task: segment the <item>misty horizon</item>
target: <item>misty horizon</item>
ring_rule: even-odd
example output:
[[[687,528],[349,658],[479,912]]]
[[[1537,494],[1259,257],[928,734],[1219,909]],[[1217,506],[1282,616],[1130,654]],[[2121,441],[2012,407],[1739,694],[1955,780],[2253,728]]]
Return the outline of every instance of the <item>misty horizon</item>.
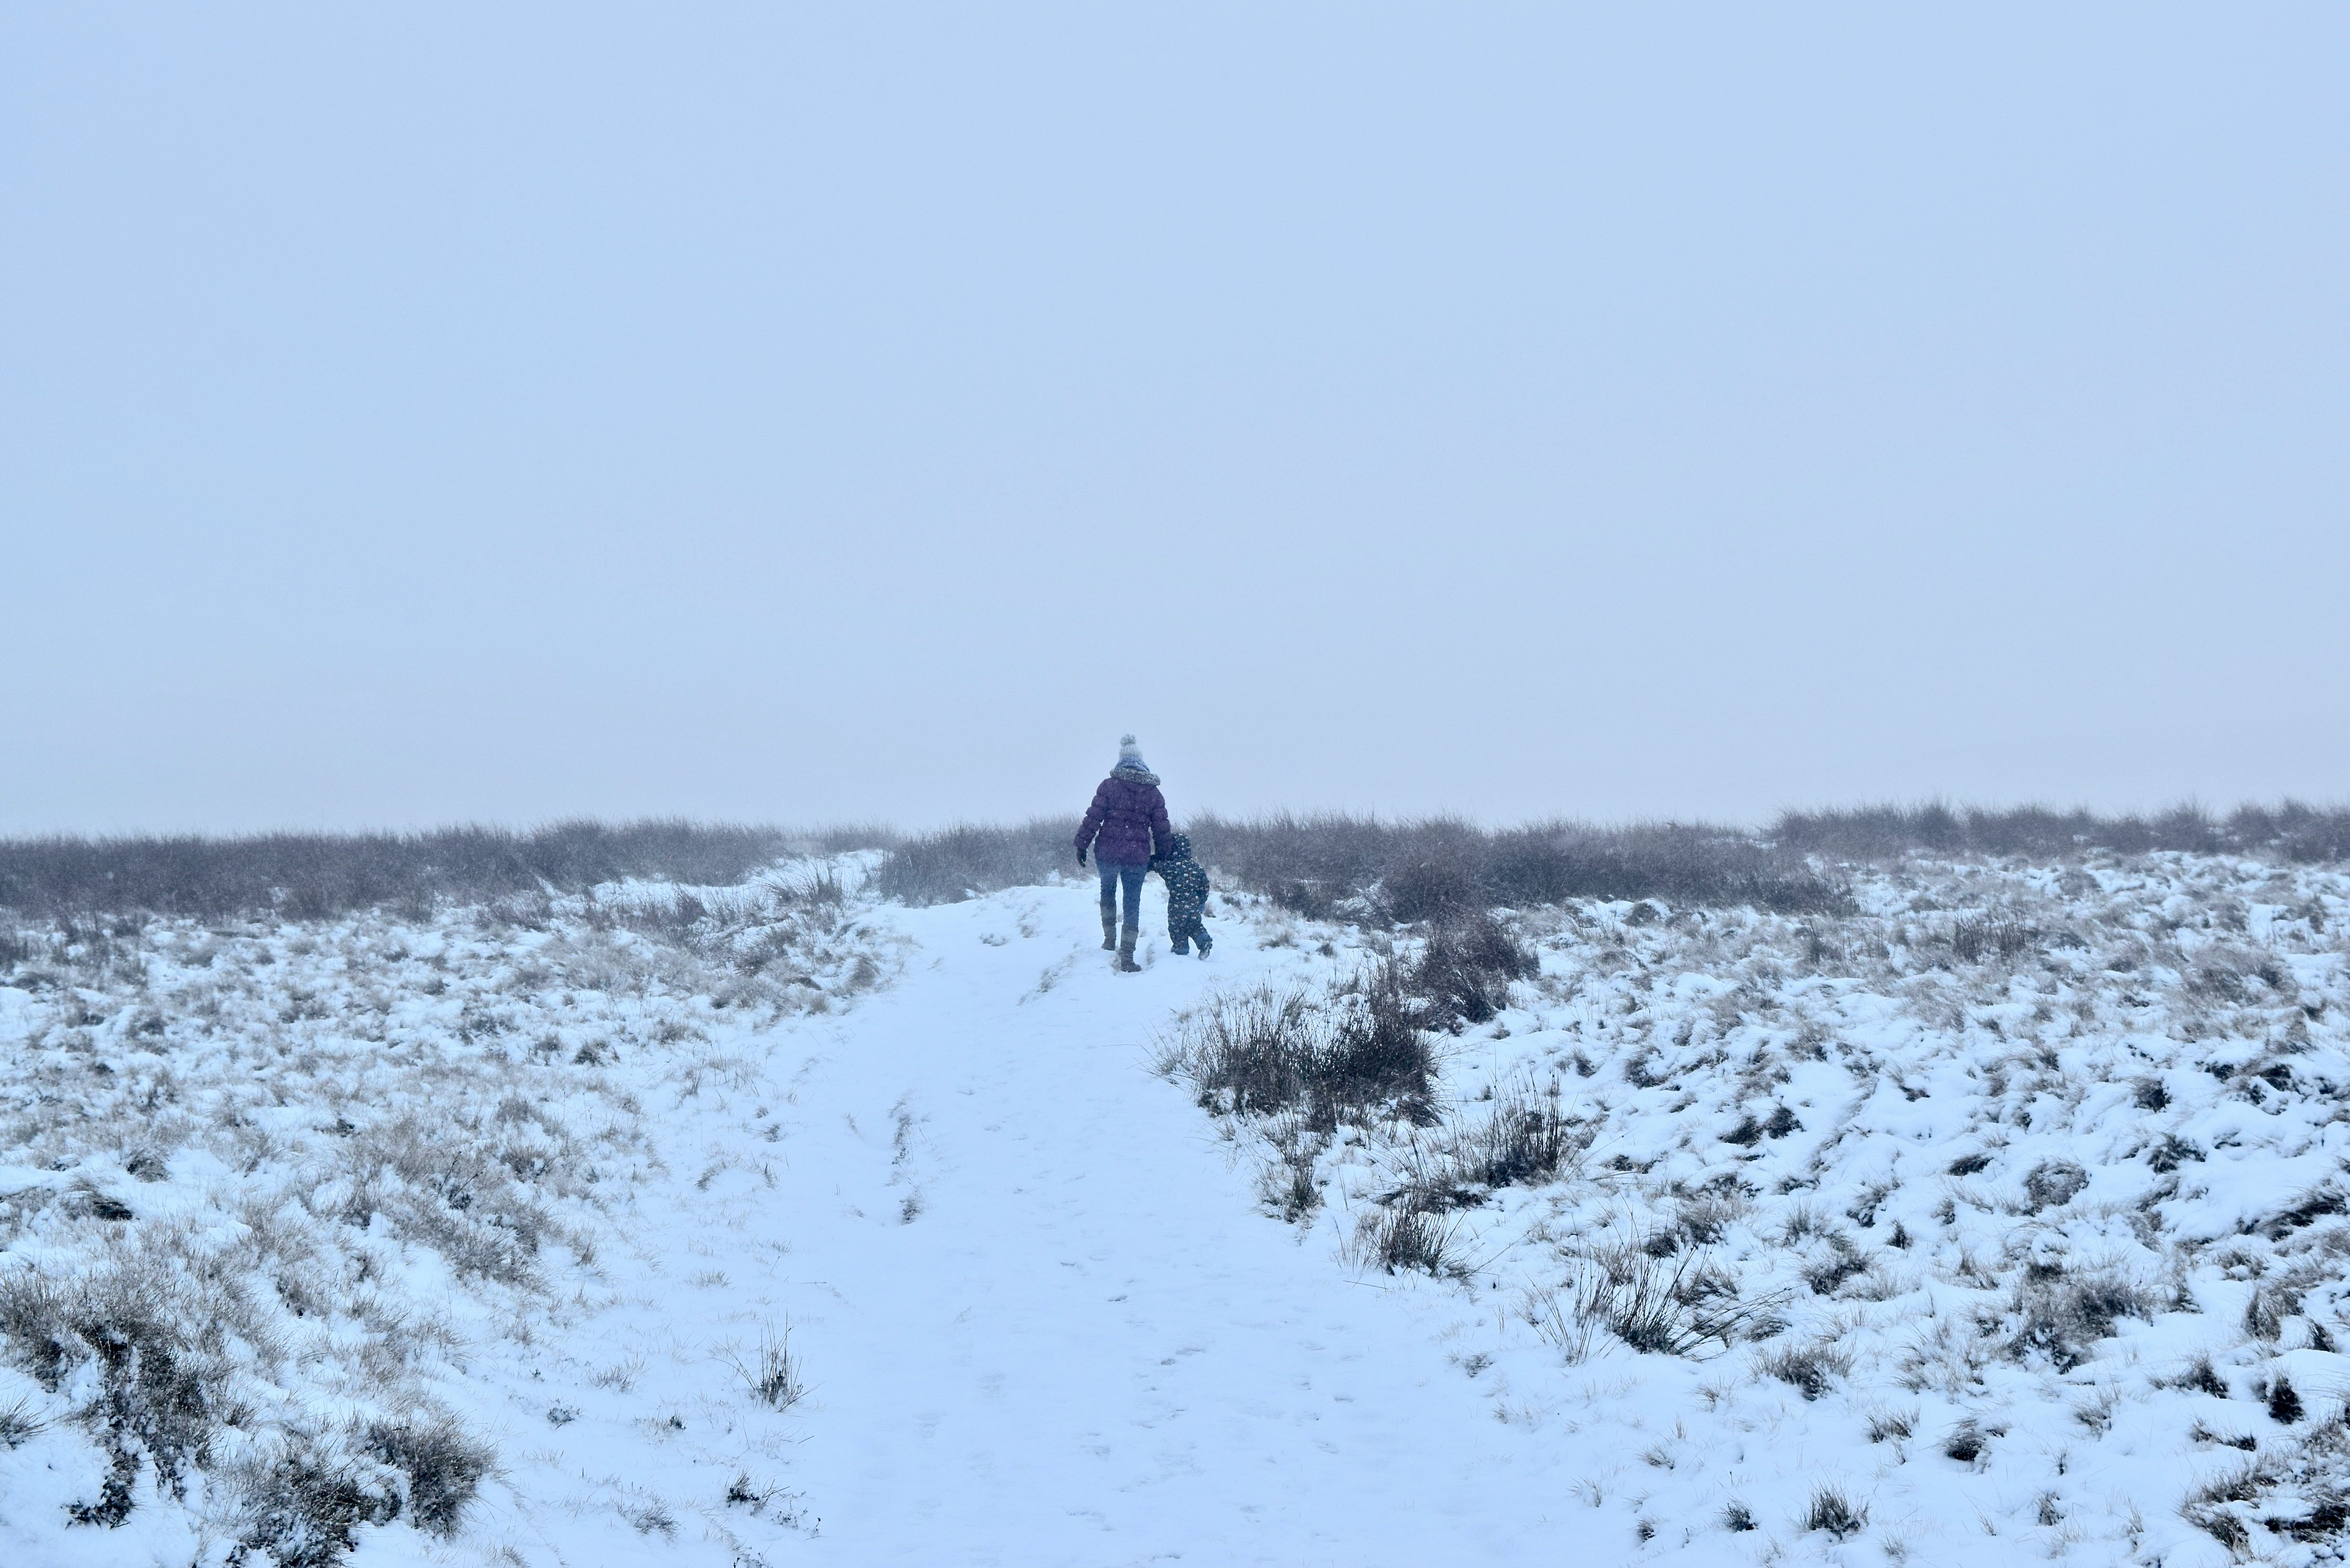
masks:
[[[1788,819],[1944,813],[1953,820],[2033,818],[2101,824],[2155,824],[2189,819],[2220,826],[2241,815],[2300,813],[2336,817],[2350,811],[2341,801],[2284,798],[2222,804],[2186,799],[2148,810],[2097,810],[2083,803],[2062,806],[2041,801],[1987,803],[1929,798],[1909,801],[1878,801],[1784,806],[1751,822],[1655,815],[1602,819],[1555,814],[1513,818],[1488,818],[1463,812],[1382,813],[1332,806],[1297,812],[1277,807],[1250,813],[1170,805],[1179,823],[1203,819],[1232,823],[1353,821],[1402,827],[1457,823],[1484,833],[1557,829],[1612,832],[1651,827],[1700,827],[1765,838]],[[962,817],[912,823],[877,818],[827,821],[723,818],[660,812],[617,818],[583,815],[434,821],[402,824],[284,824],[232,829],[128,827],[109,830],[42,829],[0,835],[0,843],[53,840],[94,842],[185,839],[234,842],[271,836],[418,837],[475,831],[525,836],[583,825],[617,829],[674,825],[698,829],[772,831],[791,839],[841,839],[868,836],[878,844],[966,828],[990,829],[1077,819],[1081,806],[1009,813],[997,818]]]

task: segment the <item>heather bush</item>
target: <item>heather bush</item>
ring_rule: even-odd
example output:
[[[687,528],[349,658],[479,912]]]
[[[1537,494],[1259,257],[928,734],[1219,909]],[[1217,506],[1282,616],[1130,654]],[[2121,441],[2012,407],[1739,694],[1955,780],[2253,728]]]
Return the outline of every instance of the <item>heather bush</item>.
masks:
[[[526,832],[467,826],[415,834],[271,834],[230,839],[199,836],[57,837],[0,840],[0,907],[36,919],[68,920],[130,911],[210,919],[266,913],[295,920],[327,919],[366,908],[393,908],[421,915],[439,901],[470,906],[516,896],[574,892],[629,877],[698,885],[734,885],[785,856],[887,847],[896,840],[885,828],[850,828],[797,836],[780,829],[664,820],[617,825],[577,819]]]
[[[1309,1127],[1323,1128],[1377,1113],[1428,1120],[1433,1058],[1400,973],[1391,961],[1357,978],[1345,991],[1328,997],[1260,989],[1239,996],[1218,998],[1187,1022],[1160,1054],[1161,1070],[1191,1079],[1201,1106],[1220,1115],[1269,1116],[1302,1108]]]
[[[1074,846],[1076,818],[1039,817],[1014,826],[961,825],[899,843],[873,876],[872,888],[879,896],[917,906],[955,902],[1010,887],[1041,884],[1061,870],[1077,874]]]
[[[1534,951],[1488,913],[1477,909],[1434,927],[1409,973],[1410,989],[1424,999],[1422,1022],[1429,1027],[1450,1028],[1489,1022],[1508,1002],[1508,984],[1531,978],[1540,971]]]
[[[1187,826],[1199,857],[1246,887],[1308,917],[1327,917],[1343,907],[1383,923],[1417,923],[1471,908],[1533,907],[1579,898],[1622,899],[1660,898],[1673,904],[1752,906],[1791,912],[1842,910],[1849,901],[1843,888],[1818,876],[1799,856],[1765,846],[1736,830],[1664,824],[1606,829],[1560,823],[1490,832],[1451,817],[1399,822],[1332,815],[1302,818],[1282,815],[1238,821],[1203,815]]]
[[[1525,908],[1575,898],[1660,898],[1681,904],[1754,906],[1793,911],[1839,911],[1849,902],[1842,888],[1820,877],[1798,856],[1769,848],[1731,829],[1669,826],[1604,830],[1562,824],[1491,832],[1453,817],[1394,822],[1344,815],[1228,819],[1207,814],[1184,823],[1197,855],[1224,880],[1310,918],[1347,917],[1382,925],[1413,924],[1498,906]],[[1043,818],[1013,826],[960,826],[900,843],[875,876],[876,891],[911,904],[947,902],[1011,886],[1042,883],[1061,870],[1074,871],[1074,819]]]
[[[1764,836],[1779,847],[1834,860],[1885,861],[1920,852],[1939,856],[2005,856],[2066,860],[2092,848],[2128,855],[2162,851],[2272,855],[2294,863],[2333,863],[2350,857],[2350,807],[2321,808],[2289,800],[2275,808],[2244,805],[2220,819],[2189,805],[2151,816],[2100,816],[2082,809],[2060,813],[2035,805],[1999,810],[1955,807],[1938,803],[1918,806],[1882,805],[1783,814]]]

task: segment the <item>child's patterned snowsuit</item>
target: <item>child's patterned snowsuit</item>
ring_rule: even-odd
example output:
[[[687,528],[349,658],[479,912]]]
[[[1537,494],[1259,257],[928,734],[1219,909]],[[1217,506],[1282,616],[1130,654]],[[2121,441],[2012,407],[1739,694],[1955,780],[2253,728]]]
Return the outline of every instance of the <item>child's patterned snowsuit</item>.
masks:
[[[1213,943],[1202,922],[1203,909],[1211,888],[1204,868],[1191,857],[1188,836],[1176,833],[1170,840],[1168,853],[1152,860],[1150,868],[1159,874],[1167,888],[1169,903],[1169,930],[1173,954],[1186,955],[1190,943],[1196,940],[1201,956],[1206,956]]]

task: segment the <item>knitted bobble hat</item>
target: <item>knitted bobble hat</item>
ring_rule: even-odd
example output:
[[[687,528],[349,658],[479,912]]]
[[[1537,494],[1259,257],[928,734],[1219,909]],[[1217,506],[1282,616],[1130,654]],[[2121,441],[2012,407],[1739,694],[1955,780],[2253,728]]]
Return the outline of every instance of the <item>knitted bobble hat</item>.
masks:
[[[1118,765],[1145,770],[1145,764],[1135,735],[1128,733],[1121,737]]]

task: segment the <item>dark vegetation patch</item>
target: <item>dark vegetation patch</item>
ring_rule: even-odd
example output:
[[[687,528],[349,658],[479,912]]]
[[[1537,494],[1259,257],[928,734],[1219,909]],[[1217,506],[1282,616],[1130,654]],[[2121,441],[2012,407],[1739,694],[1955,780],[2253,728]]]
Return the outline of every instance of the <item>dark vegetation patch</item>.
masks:
[[[1848,1281],[1868,1268],[1867,1261],[1845,1237],[1832,1234],[1826,1238],[1827,1245],[1823,1254],[1810,1261],[1801,1271],[1805,1282],[1816,1295],[1832,1295]]]
[[[1693,1251],[1659,1259],[1648,1246],[1626,1246],[1606,1250],[1594,1259],[1599,1273],[1585,1286],[1583,1310],[1629,1347],[1642,1354],[1692,1356],[1711,1342],[1726,1350],[1740,1332],[1751,1332],[1779,1299],[1741,1300],[1733,1279]]]
[[[754,1398],[777,1411],[788,1410],[807,1394],[800,1360],[790,1345],[790,1326],[787,1321],[781,1332],[764,1330],[755,1350],[746,1358],[737,1358],[731,1363]]]
[[[1794,913],[1847,912],[1849,893],[1813,861],[1874,861],[1916,853],[2076,857],[2085,849],[2260,853],[2305,864],[2350,860],[2350,808],[2243,806],[2221,819],[2188,807],[2152,817],[2100,817],[2083,812],[1880,806],[1784,815],[1765,833],[1677,823],[1604,828],[1557,821],[1492,831],[1451,817],[1398,821],[1338,814],[1232,819],[1203,815],[1186,824],[1200,857],[1243,886],[1308,917],[1349,916],[1407,925],[1473,907],[1530,908],[1577,899],[1659,900],[1669,906],[1748,906]],[[963,826],[907,838],[877,825],[811,832],[671,820],[615,824],[579,819],[526,831],[465,826],[419,833],[17,838],[0,841],[0,907],[38,919],[140,911],[205,919],[272,912],[294,919],[328,918],[364,908],[480,903],[522,892],[572,892],[626,877],[725,887],[785,856],[891,848],[876,888],[911,904],[945,902],[1074,871],[1074,817],[1042,817],[1014,826]],[[1986,919],[1954,927],[1950,942],[1961,958],[2023,950],[2038,933]]]
[[[2255,1526],[2305,1544],[2325,1544],[2335,1549],[2320,1552],[2316,1560],[2339,1561],[2338,1542],[2350,1525],[2350,1501],[2342,1483],[2342,1457],[2350,1451],[2350,1426],[2338,1415],[2319,1422],[2298,1438],[2281,1438],[2272,1446],[2246,1438],[2220,1438],[2198,1426],[2196,1435],[2245,1449],[2251,1457],[2190,1492],[2179,1509],[2183,1516],[2223,1544],[2241,1560],[2264,1554],[2252,1551]],[[2299,1396],[2282,1384],[2287,1409],[2271,1411],[2281,1422],[2300,1420]],[[2269,1398],[2278,1399],[2273,1385]]]
[[[1200,859],[1233,882],[1307,918],[1347,917],[1383,925],[1417,923],[1491,907],[1528,908],[1577,899],[1661,900],[1672,905],[1748,906],[1797,912],[1841,912],[1850,906],[1846,888],[1817,875],[1798,855],[1773,849],[1733,829],[1674,825],[1605,829],[1560,823],[1492,831],[1452,818],[1393,821],[1344,815],[1280,815],[1243,820],[1201,815],[1183,823]],[[1014,826],[961,826],[902,842],[877,875],[877,890],[911,903],[946,902],[1009,886],[1041,883],[1057,870],[1076,874],[1073,818],[1043,818]]]
[[[1758,1119],[1750,1112],[1742,1115],[1740,1122],[1731,1132],[1721,1135],[1721,1141],[1742,1147],[1749,1147],[1767,1137],[1773,1139],[1783,1138],[1803,1128],[1801,1121],[1789,1107],[1782,1104],[1774,1106],[1767,1119]]]
[[[2314,1189],[2299,1201],[2258,1225],[2259,1231],[2271,1241],[2278,1241],[2314,1223],[2318,1219],[2343,1213],[2349,1205],[2340,1189],[2328,1186]]]
[[[1245,820],[1200,817],[1189,827],[1197,854],[1248,887],[1307,917],[1327,917],[1353,899],[1361,912],[1386,922],[1414,923],[1470,908],[1531,908],[1577,899],[1662,900],[1670,905],[1752,906],[1791,912],[1836,912],[1850,907],[1847,890],[1816,874],[1800,857],[1768,847],[1735,829],[1667,824],[1607,829],[1558,822],[1492,831],[1450,817],[1396,822],[1341,815],[1293,817],[1286,815]]]
[[[1459,911],[1434,927],[1409,973],[1410,988],[1422,999],[1423,1024],[1442,1029],[1488,1022],[1507,1005],[1510,982],[1534,978],[1540,969],[1536,953],[1484,909]]]
[[[1578,1118],[1565,1113],[1559,1083],[1497,1085],[1482,1116],[1450,1119],[1434,1137],[1419,1133],[1440,1123],[1433,1091],[1432,1033],[1489,1019],[1509,1003],[1509,984],[1537,972],[1536,956],[1514,933],[1481,909],[1448,914],[1429,934],[1417,956],[1388,953],[1346,981],[1324,988],[1259,989],[1217,998],[1182,1019],[1159,1055],[1161,1071],[1189,1080],[1201,1106],[1214,1115],[1256,1118],[1280,1157],[1265,1176],[1267,1204],[1295,1221],[1314,1213],[1322,1200],[1313,1165],[1339,1126],[1401,1122],[1412,1128],[1399,1183],[1358,1222],[1356,1244],[1364,1260],[1386,1270],[1461,1278],[1469,1265],[1460,1254],[1459,1210],[1481,1206],[1497,1188],[1553,1180],[1582,1158],[1591,1136]]]
[[[1267,988],[1216,1001],[1190,1019],[1161,1054],[1161,1067],[1191,1078],[1202,1106],[1214,1114],[1263,1116],[1302,1110],[1307,1127],[1319,1132],[1378,1115],[1433,1126],[1431,1033],[1490,1020],[1507,1004],[1510,983],[1538,972],[1537,956],[1513,932],[1482,910],[1458,912],[1435,925],[1416,958],[1383,957],[1326,996],[1298,989],[1277,992]],[[1482,1130],[1455,1141],[1458,1181],[1490,1187],[1553,1173],[1568,1155],[1573,1127],[1560,1116],[1555,1090],[1545,1099],[1520,1096],[1503,1101]]]
[[[2158,1307],[2152,1293],[2117,1270],[2105,1269],[2074,1272],[2054,1265],[2029,1268],[2016,1288],[2013,1305],[2019,1322],[2008,1348],[2019,1359],[2033,1353],[2043,1355],[2061,1371],[2068,1371],[2088,1358],[2096,1341],[2113,1336],[2122,1317],[2151,1320]]]
[[[1960,1422],[1947,1436],[1941,1449],[1947,1457],[1960,1463],[1974,1464],[1988,1448],[1988,1438],[1977,1420],[1970,1417]]]
[[[2251,1544],[2251,1534],[2242,1518],[2225,1505],[2255,1501],[2274,1479],[2262,1462],[2254,1459],[2219,1475],[2191,1493],[2180,1510],[2184,1517],[2211,1535],[2233,1554],[2245,1555]]]
[[[155,1491],[184,1501],[190,1472],[212,1465],[222,1436],[252,1418],[232,1393],[231,1345],[267,1341],[247,1299],[224,1278],[194,1279],[149,1261],[60,1280],[22,1270],[0,1277],[0,1352],[53,1395],[73,1387],[91,1391],[75,1417],[108,1460],[97,1495],[68,1505],[68,1519],[77,1526],[107,1529],[121,1526],[134,1510],[140,1479],[151,1474]],[[229,1563],[270,1562],[283,1568],[326,1568],[353,1550],[357,1527],[407,1517],[421,1530],[453,1535],[494,1461],[493,1452],[445,1416],[420,1414],[353,1427],[341,1444],[316,1443],[299,1432],[266,1461],[233,1464],[225,1472],[239,1499],[241,1521]]]
[[[661,821],[613,825],[580,819],[525,832],[468,826],[413,834],[273,834],[245,837],[56,837],[0,840],[0,905],[29,919],[60,919],[138,912],[207,919],[261,914],[315,920],[378,906],[427,912],[437,903],[480,904],[516,895],[577,892],[605,882],[634,877],[703,885],[734,885],[785,855],[889,846],[896,837],[878,827],[800,836],[772,828]]]
[[[1201,857],[1250,888],[1308,916],[1330,915],[1349,899],[1380,920],[1411,923],[1474,906],[1528,907],[1590,898],[1830,912],[1848,908],[1847,894],[1808,865],[1806,857],[1868,860],[1917,852],[2075,857],[2083,849],[2260,852],[2305,863],[2350,859],[2350,810],[2288,804],[2274,809],[2246,806],[2220,819],[2187,808],[2147,819],[2071,813],[1878,807],[1784,815],[1762,839],[1738,830],[1681,824],[1601,829],[1563,822],[1491,831],[1451,818],[1394,822],[1346,815],[1194,819],[1189,828]],[[876,883],[882,895],[928,904],[1035,882],[1073,864],[1074,818],[1047,817],[1015,826],[962,826],[902,841],[884,827],[851,827],[802,835],[767,827],[653,821],[615,825],[577,820],[526,832],[466,826],[417,834],[272,834],[246,837],[157,836],[0,840],[0,906],[38,919],[139,910],[204,918],[267,912],[309,919],[370,907],[480,902],[524,891],[573,891],[622,877],[729,886],[786,854],[894,847]],[[2027,947],[2034,933],[1988,919],[1960,924],[1950,940],[1963,958]]]
[[[1433,1058],[1399,967],[1389,960],[1359,976],[1347,992],[1327,1002],[1303,990],[1278,992],[1266,988],[1214,1001],[1194,1016],[1162,1057],[1162,1066],[1191,1078],[1201,1106],[1216,1115],[1266,1116],[1303,1109],[1309,1126],[1324,1128],[1374,1115],[1390,1115],[1423,1124],[1433,1120],[1430,1086]]]
[[[232,1564],[268,1563],[278,1568],[331,1568],[355,1549],[357,1527],[406,1518],[418,1528],[443,1537],[453,1536],[494,1461],[494,1454],[443,1416],[395,1423],[377,1421],[351,1433],[348,1452],[328,1453],[299,1440],[265,1469],[245,1477],[243,1531],[226,1560]]]
[[[1954,922],[1947,940],[1951,954],[1962,962],[1976,963],[1993,957],[2012,959],[2033,949],[2041,935],[2038,929],[2025,922],[2002,916],[1964,917]]]
[[[2190,1426],[2189,1435],[2191,1440],[2235,1449],[2246,1452],[2255,1452],[2259,1446],[2257,1438],[2249,1434],[2228,1434],[2215,1431],[2199,1420]]]
[[[507,1127],[504,1147],[478,1136],[452,1137],[452,1128],[403,1115],[353,1134],[348,1189],[338,1208],[338,1217],[362,1231],[379,1217],[394,1235],[438,1249],[461,1275],[479,1275],[520,1287],[535,1282],[537,1254],[545,1240],[562,1233],[525,1174],[535,1168],[536,1149],[525,1135]]]
[[[2274,808],[2246,805],[2221,818],[2188,805],[2151,816],[2099,816],[2085,811],[2059,812],[2031,806],[1999,811],[1934,805],[1914,807],[1886,805],[1783,814],[1764,836],[1780,848],[1834,860],[1880,861],[1918,853],[1952,857],[1980,855],[2071,859],[2092,848],[2129,855],[2160,851],[2260,854],[2306,864],[2338,862],[2350,857],[2350,807],[2315,807],[2290,800]]]
[[[1538,1184],[1552,1179],[1583,1155],[1591,1136],[1578,1119],[1564,1113],[1560,1085],[1554,1080],[1544,1092],[1514,1091],[1497,1096],[1488,1119],[1458,1135],[1450,1150],[1455,1171],[1469,1184],[1490,1190],[1514,1185]]]
[[[2209,1355],[2205,1354],[2195,1357],[2181,1373],[2168,1380],[2168,1386],[2181,1389],[2203,1393],[2216,1398],[2227,1399],[2231,1397],[2230,1386],[2216,1370]]]
[[[1367,1256],[1388,1272],[1424,1272],[1435,1277],[1464,1278],[1470,1270],[1461,1252],[1458,1218],[1407,1207],[1367,1212],[1358,1225],[1358,1238]]]
[[[189,1470],[206,1463],[216,1419],[212,1391],[222,1383],[222,1329],[196,1337],[161,1282],[146,1273],[120,1272],[93,1280],[57,1281],[26,1269],[0,1279],[0,1337],[9,1360],[53,1394],[87,1367],[93,1375],[94,1393],[79,1415],[108,1459],[109,1469],[98,1498],[76,1503],[70,1511],[76,1522],[114,1527],[128,1518],[138,1478],[151,1468],[158,1490],[180,1496]]]
[[[360,1525],[387,1523],[399,1515],[399,1493],[381,1478],[351,1465],[330,1463],[300,1448],[262,1473],[247,1492],[245,1527],[226,1558],[232,1568],[259,1563],[280,1568],[331,1568],[357,1547],[355,1532]]]
[[[1865,1529],[1868,1517],[1868,1507],[1838,1488],[1821,1487],[1814,1494],[1804,1520],[1805,1531],[1823,1532],[1840,1541]]]
[[[1008,888],[1043,883],[1056,870],[1084,876],[1076,863],[1074,845],[1076,817],[1037,817],[1015,826],[960,825],[899,842],[876,873],[872,888],[881,897],[918,906],[956,902]]]
[[[1544,1093],[1522,1085],[1496,1096],[1486,1118],[1466,1125],[1451,1124],[1435,1142],[1419,1143],[1403,1158],[1401,1183],[1378,1198],[1383,1207],[1399,1211],[1439,1214],[1482,1206],[1501,1188],[1546,1182],[1575,1168],[1586,1149],[1592,1135],[1580,1119],[1564,1113],[1559,1085],[1554,1082]]]
[[[2285,1320],[2302,1313],[2304,1295],[2303,1284],[2290,1274],[2282,1279],[2264,1280],[2254,1286],[2247,1303],[2241,1323],[2246,1333],[2254,1338],[2273,1342],[2280,1338]]]
[[[2342,1534],[2350,1525],[2350,1501],[2339,1495],[2323,1495],[2313,1503],[2306,1513],[2297,1517],[2271,1516],[2263,1519],[2262,1523],[2271,1530],[2305,1543],[2328,1541]]]
[[[2067,1204],[2091,1183],[2086,1170],[2077,1163],[2065,1159],[2052,1159],[2035,1166],[2024,1178],[2024,1188],[2028,1207],[2033,1212]]]
[[[445,1536],[453,1535],[494,1460],[494,1452],[467,1435],[452,1419],[436,1417],[397,1423],[373,1423],[365,1430],[365,1451],[407,1478],[406,1499],[409,1516],[419,1528]]]
[[[1835,1381],[1849,1375],[1854,1362],[1851,1354],[1827,1339],[1807,1344],[1788,1345],[1765,1356],[1759,1364],[1761,1371],[1794,1386],[1807,1402],[1817,1400],[1831,1388]]]

